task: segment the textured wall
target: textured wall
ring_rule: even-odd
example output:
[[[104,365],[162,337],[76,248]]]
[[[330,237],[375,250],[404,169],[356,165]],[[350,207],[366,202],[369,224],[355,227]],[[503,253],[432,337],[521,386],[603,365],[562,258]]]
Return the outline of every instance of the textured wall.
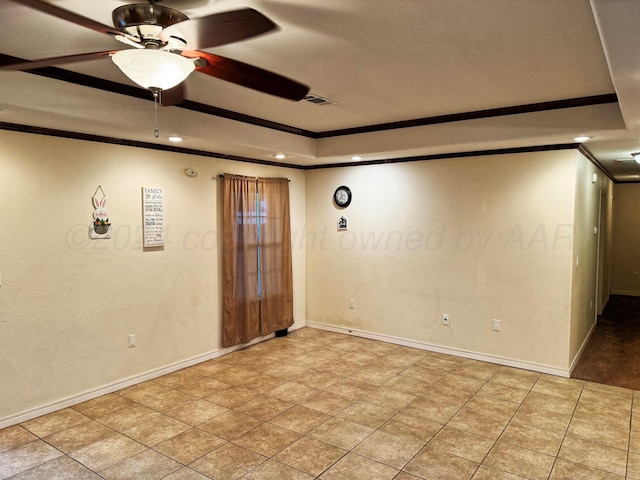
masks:
[[[218,246],[218,174],[225,172],[253,175],[290,177],[293,232],[304,230],[305,198],[304,171],[261,166],[188,155],[9,132],[0,133],[0,271],[0,420],[202,355],[217,351],[220,347],[220,283],[221,252]],[[141,186],[164,187],[166,240],[165,249],[143,251],[141,233],[142,215]],[[93,212],[91,197],[99,184],[105,190],[112,229],[112,239],[89,240],[87,231]],[[295,321],[305,321],[304,242],[293,250]],[[183,171],[190,166],[200,172],[197,178],[187,177]],[[128,349],[128,334],[137,335],[137,347]]]

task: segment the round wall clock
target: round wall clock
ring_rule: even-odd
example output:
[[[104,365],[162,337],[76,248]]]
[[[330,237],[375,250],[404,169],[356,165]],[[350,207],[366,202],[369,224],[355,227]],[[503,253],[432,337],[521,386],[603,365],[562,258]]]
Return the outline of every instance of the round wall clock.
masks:
[[[339,186],[335,191],[333,197],[335,203],[338,207],[343,208],[347,207],[350,203],[352,199],[352,195],[351,191],[348,187],[344,186]]]

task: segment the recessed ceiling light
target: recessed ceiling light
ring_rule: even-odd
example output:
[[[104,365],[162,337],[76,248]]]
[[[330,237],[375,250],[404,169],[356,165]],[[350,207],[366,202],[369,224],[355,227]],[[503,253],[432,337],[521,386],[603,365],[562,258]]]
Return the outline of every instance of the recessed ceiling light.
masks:
[[[169,135],[168,140],[174,143],[178,143],[182,141],[183,139],[182,137],[178,136],[170,136]]]
[[[587,136],[578,136],[573,139],[577,142],[584,142],[592,138],[593,137]]]
[[[282,153],[278,153],[273,155],[274,158],[281,160],[286,158],[286,155]]]
[[[362,157],[357,155],[353,156],[350,158],[354,161],[358,161],[362,160]]]

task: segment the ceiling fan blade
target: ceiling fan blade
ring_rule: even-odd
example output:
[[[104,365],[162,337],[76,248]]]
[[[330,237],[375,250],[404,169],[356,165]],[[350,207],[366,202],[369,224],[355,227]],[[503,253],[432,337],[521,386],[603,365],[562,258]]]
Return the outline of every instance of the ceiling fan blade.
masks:
[[[305,97],[309,91],[309,87],[298,82],[260,68],[227,58],[205,52],[195,51],[183,51],[182,55],[189,58],[203,58],[208,64],[204,66],[196,66],[196,70],[213,77],[266,93],[287,99],[297,101]]]
[[[88,53],[64,56],[50,58],[30,61],[23,61],[15,63],[0,65],[0,70],[11,70],[22,71],[64,64],[79,62],[89,60],[97,59],[116,53],[117,49],[112,51],[94,52]]]
[[[112,27],[107,26],[88,18],[57,6],[51,3],[41,0],[10,0],[12,1],[56,17],[98,32],[113,35],[127,35],[120,31]]]
[[[185,40],[189,49],[195,49],[210,48],[250,38],[267,32],[277,28],[276,24],[254,9],[246,8],[237,10],[219,13],[203,17],[180,22],[167,27],[160,33],[160,38],[166,42],[172,37],[176,37]]]
[[[160,92],[160,101],[161,105],[166,106],[174,106],[179,104],[183,102],[185,97],[185,90],[184,81],[174,87]]]

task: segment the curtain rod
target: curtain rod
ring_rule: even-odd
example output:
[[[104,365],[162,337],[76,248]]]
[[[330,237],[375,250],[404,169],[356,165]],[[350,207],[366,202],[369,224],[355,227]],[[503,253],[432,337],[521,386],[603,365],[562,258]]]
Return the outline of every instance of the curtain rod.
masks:
[[[224,178],[225,175],[223,174],[219,174],[219,178]],[[287,178],[287,181],[290,182],[291,182],[291,180]],[[254,178],[258,178],[260,177],[256,177]]]

